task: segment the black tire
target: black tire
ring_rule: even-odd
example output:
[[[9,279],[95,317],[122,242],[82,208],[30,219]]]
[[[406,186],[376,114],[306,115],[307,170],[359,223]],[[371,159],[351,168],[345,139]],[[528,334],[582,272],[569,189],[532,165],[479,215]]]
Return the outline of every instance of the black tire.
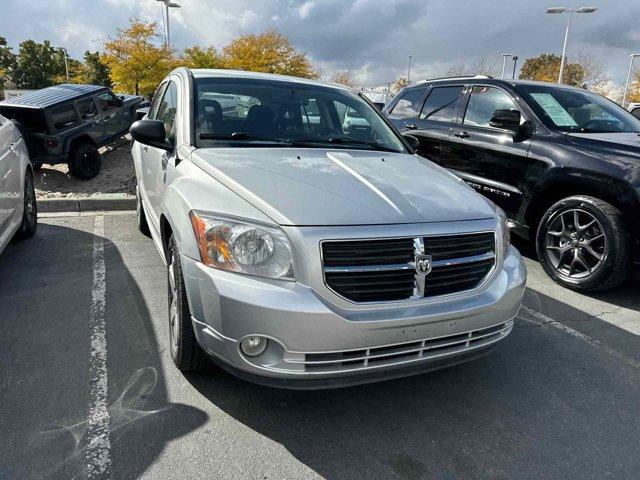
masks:
[[[207,364],[207,358],[196,338],[191,321],[191,315],[188,303],[179,256],[173,235],[169,241],[167,255],[168,300],[169,320],[169,337],[170,351],[173,362],[179,370],[186,372],[200,369]],[[171,321],[175,312],[175,324]],[[175,307],[173,304],[175,299]]]
[[[622,214],[616,207],[598,198],[587,196],[572,196],[561,200],[550,207],[542,218],[537,229],[536,240],[537,256],[545,272],[556,282],[570,289],[578,291],[593,291],[610,289],[624,281],[629,271],[630,238]],[[571,232],[568,236],[560,232]],[[557,245],[553,242],[560,237]],[[563,265],[572,264],[568,269]]]
[[[28,170],[25,174],[24,189],[24,206],[22,220],[21,224],[17,232],[17,236],[22,239],[25,239],[31,237],[36,233],[37,227],[37,203],[34,186],[32,173]]]
[[[150,232],[148,223],[146,218],[146,214],[140,196],[138,187],[136,187],[136,207],[137,223],[139,231],[145,236],[150,237]]]
[[[71,152],[68,164],[70,172],[77,178],[83,180],[88,180],[95,177],[100,171],[102,164],[102,160],[98,150],[95,145],[87,142],[83,142],[75,146]]]

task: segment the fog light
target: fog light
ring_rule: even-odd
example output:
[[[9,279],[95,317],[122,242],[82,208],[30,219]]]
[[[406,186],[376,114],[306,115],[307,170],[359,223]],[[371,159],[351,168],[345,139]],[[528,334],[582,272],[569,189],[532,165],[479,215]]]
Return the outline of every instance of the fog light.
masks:
[[[253,357],[257,356],[264,352],[267,346],[268,341],[267,338],[259,336],[251,336],[243,338],[240,343],[240,347],[243,353],[248,356]]]

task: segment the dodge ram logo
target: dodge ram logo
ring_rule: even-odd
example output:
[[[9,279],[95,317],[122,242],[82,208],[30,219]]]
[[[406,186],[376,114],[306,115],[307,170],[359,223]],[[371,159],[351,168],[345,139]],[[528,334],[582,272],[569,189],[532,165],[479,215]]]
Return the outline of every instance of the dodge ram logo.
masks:
[[[417,273],[421,275],[427,275],[431,272],[432,268],[432,259],[431,255],[416,254],[415,261],[415,268]]]

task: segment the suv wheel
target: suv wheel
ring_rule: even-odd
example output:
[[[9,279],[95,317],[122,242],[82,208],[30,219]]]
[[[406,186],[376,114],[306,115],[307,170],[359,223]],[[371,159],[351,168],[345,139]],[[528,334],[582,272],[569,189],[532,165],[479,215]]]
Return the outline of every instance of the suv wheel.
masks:
[[[95,177],[99,173],[102,164],[102,160],[98,150],[93,144],[84,142],[78,145],[72,150],[70,160],[68,164],[70,172],[76,177],[82,180],[88,180]]]
[[[190,371],[199,369],[206,364],[206,356],[197,341],[191,321],[191,315],[189,307],[180,263],[180,259],[173,235],[169,241],[167,257],[169,328],[170,351],[174,364],[182,371]]]
[[[629,244],[628,236],[621,212],[610,204],[594,197],[584,196],[572,196],[559,201],[550,207],[542,218],[537,231],[536,243],[538,259],[546,272],[554,281],[568,288],[581,291],[609,289],[625,280],[627,271]]]
[[[33,177],[30,171],[27,171],[25,175],[24,188],[24,206],[22,220],[20,227],[17,233],[19,238],[25,239],[34,235],[37,229],[37,204],[33,180]]]
[[[146,214],[141,200],[139,191],[139,187],[136,186],[136,211],[138,228],[141,233],[146,236],[150,238],[150,232],[148,223],[146,218]]]

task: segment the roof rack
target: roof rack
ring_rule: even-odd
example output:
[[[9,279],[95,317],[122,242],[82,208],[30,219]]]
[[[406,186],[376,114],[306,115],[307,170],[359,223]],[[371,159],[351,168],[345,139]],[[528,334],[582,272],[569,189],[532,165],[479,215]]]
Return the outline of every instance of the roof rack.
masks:
[[[416,82],[416,84],[420,84],[441,80],[468,79],[470,78],[489,79],[494,77],[487,75],[481,75],[477,74],[479,75],[464,75],[460,76],[442,77],[435,78],[423,80]]]

